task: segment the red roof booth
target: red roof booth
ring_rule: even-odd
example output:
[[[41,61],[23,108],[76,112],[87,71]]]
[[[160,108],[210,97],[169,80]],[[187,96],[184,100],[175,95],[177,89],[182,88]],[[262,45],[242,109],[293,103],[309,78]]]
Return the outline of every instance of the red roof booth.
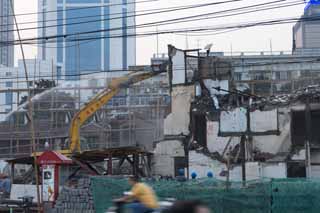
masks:
[[[40,167],[41,168],[42,180],[42,197],[44,202],[55,202],[59,193],[60,184],[64,184],[62,179],[65,179],[65,170],[73,164],[73,161],[69,158],[57,152],[53,151],[44,151],[37,159],[37,163]]]

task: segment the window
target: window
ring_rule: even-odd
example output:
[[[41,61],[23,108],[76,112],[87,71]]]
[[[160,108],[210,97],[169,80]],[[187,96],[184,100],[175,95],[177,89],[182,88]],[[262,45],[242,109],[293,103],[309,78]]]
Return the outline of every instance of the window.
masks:
[[[135,105],[133,106],[139,105],[139,98],[137,97],[130,96],[130,105]]]
[[[90,137],[86,137],[87,146],[89,146],[86,148],[91,149],[97,149],[99,146],[99,140],[98,136],[88,136]]]
[[[119,106],[119,100],[116,98],[114,98],[113,101],[113,106]]]
[[[106,37],[104,40],[105,44],[104,48],[105,54],[104,58],[105,60],[104,69],[106,70],[110,70],[110,40],[109,35],[110,37],[110,31],[106,30],[104,33],[105,38]],[[107,20],[110,18],[110,7],[105,7],[104,12],[104,19]],[[105,24],[104,29],[110,29],[110,21],[106,21],[104,22]],[[106,0],[105,2],[108,3],[110,2]]]
[[[197,143],[203,147],[207,147],[207,123],[206,116],[204,115],[198,114],[200,115],[195,114],[193,117],[192,124],[193,122],[193,128],[194,140],[198,142]]]
[[[57,26],[58,24],[57,31],[58,35],[62,35],[63,33],[63,7],[58,7],[58,14]],[[61,37],[57,38],[57,47],[58,45],[57,52],[57,61],[60,63],[64,62],[63,61],[63,40],[65,40]]]
[[[148,98],[146,97],[141,97],[141,105],[148,105]]]
[[[112,107],[113,105],[113,100],[111,98],[111,100],[107,102],[107,105],[108,107]]]
[[[62,68],[59,66],[57,66],[57,75],[58,79],[61,79],[62,72]]]
[[[279,71],[281,72],[277,72],[275,73],[276,79],[277,80],[287,80],[288,78],[288,72],[284,71]]]
[[[125,106],[126,104],[126,98],[119,98],[119,105],[121,106]]]
[[[252,74],[251,72],[253,79],[251,80],[269,80],[271,79],[271,75],[270,71],[252,71]]]
[[[6,92],[5,95],[5,104],[9,104],[8,105],[12,104],[13,100],[13,93],[11,92]]]
[[[117,96],[120,97],[122,97],[127,95],[127,90],[126,89],[122,89],[118,92]]]
[[[86,72],[95,71],[101,69],[101,39],[93,40],[89,42],[82,42],[80,46],[77,39],[86,39],[100,37],[102,33],[97,33],[75,35],[71,36],[65,39],[70,45],[66,49],[66,58],[68,59],[66,62],[66,70],[67,80],[72,80],[79,79],[79,71]],[[67,24],[71,24],[66,27],[66,34],[74,34],[83,32],[101,30],[101,23],[94,20],[101,16],[101,8],[87,8],[89,9],[73,10],[67,10],[66,14]],[[76,17],[89,17],[87,18],[81,19],[81,22],[88,22],[80,25],[71,25],[79,21],[73,19]],[[69,7],[66,9],[71,9],[76,7]],[[92,2],[92,0],[89,1]]]
[[[13,85],[13,83],[11,82],[6,82],[6,87],[12,87]]]
[[[122,18],[122,28],[123,26],[122,32],[123,36],[122,41],[122,52],[123,68],[124,70],[127,69],[127,48],[128,44],[127,31],[127,18],[124,17],[126,17],[127,13],[127,9],[125,8],[123,8],[122,11],[123,14],[122,15],[124,18]],[[126,4],[126,2],[127,1],[123,0],[123,3]]]
[[[114,98],[113,101],[113,105],[116,106],[125,106],[126,104],[126,98]]]
[[[234,74],[234,78],[236,81],[240,81],[241,79],[241,73],[237,72],[235,73]]]
[[[6,72],[6,76],[11,76],[11,72]]]

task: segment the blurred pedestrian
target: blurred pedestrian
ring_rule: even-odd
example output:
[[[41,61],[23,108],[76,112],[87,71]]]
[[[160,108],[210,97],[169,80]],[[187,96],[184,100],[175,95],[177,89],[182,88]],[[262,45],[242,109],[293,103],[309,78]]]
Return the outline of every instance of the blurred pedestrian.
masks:
[[[165,213],[210,213],[210,211],[208,207],[200,201],[196,200],[191,200],[189,201],[178,201],[173,204],[173,206],[168,209]]]
[[[0,192],[4,194],[5,197],[8,197],[10,195],[11,187],[11,182],[10,178],[6,175],[4,174],[0,174]]]
[[[115,201],[119,203],[119,202],[123,203],[124,202],[131,202],[125,207],[129,209],[130,209],[132,213],[143,213],[150,212],[155,209],[159,207],[158,203],[157,198],[152,188],[146,184],[139,181],[139,178],[134,176],[130,176],[128,181],[132,188],[129,194],[119,199],[115,200]]]

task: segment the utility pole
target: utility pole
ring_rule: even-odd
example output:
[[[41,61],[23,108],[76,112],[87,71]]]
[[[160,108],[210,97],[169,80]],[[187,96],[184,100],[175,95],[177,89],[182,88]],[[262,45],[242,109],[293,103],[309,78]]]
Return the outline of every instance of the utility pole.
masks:
[[[158,27],[156,27],[156,35],[157,43],[156,41],[157,45],[157,58],[159,55],[159,38]]]
[[[54,82],[54,62],[53,57],[51,62],[52,76],[52,82]]]
[[[27,83],[28,95],[28,114],[30,121],[31,144],[32,149],[32,153],[36,152],[35,130],[34,125],[33,118],[33,112],[34,112],[32,99],[31,96],[31,89],[29,84],[29,80],[26,61],[25,54],[21,37],[17,20],[15,13],[14,8],[13,0],[10,0],[10,6],[14,21],[14,25],[15,25],[18,37],[19,43],[20,48],[23,60],[24,69],[25,75],[25,79]],[[37,213],[41,213],[42,207],[40,197],[39,176],[38,166],[37,161],[37,155],[35,154],[33,156],[36,185],[37,199]]]
[[[241,158],[242,174],[242,183],[244,187],[246,184],[246,149],[245,147],[246,137],[247,136],[243,135],[242,134],[240,142]]]
[[[79,33],[77,36],[77,61],[76,67],[77,65],[77,71],[79,79],[79,82],[81,82],[80,67],[80,48]],[[79,98],[78,102],[79,106],[79,110],[81,107],[81,93],[80,86],[79,84],[78,94],[78,98]]]
[[[311,164],[310,147],[310,143],[312,140],[312,130],[311,132],[312,127],[311,118],[311,113],[310,102],[309,97],[307,97],[305,109],[305,120],[306,132],[305,149],[306,155],[305,160],[306,174],[307,178],[310,178],[311,176]]]
[[[186,37],[185,38],[186,40],[185,43],[186,41],[185,48],[187,51],[189,48],[188,35],[187,31],[185,35]]]
[[[272,41],[270,38],[270,46],[271,60],[270,71],[271,75],[270,80],[270,95],[272,96],[274,94],[273,85],[274,85],[273,80],[273,52],[272,45]]]
[[[241,135],[240,143],[241,155],[242,175],[242,179],[243,187],[247,186],[246,185],[246,144],[247,138],[251,135],[251,131],[250,114],[250,106],[248,106],[246,111],[247,125],[247,129],[245,133]]]
[[[230,185],[230,160],[231,148],[230,146],[227,154],[227,171],[226,186],[226,190],[228,190]]]

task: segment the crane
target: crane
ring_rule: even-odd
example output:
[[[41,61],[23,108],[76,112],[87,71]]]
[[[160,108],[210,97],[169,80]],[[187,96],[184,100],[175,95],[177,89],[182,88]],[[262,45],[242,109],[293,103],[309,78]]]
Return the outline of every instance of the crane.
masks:
[[[70,155],[74,153],[81,152],[80,135],[80,129],[83,124],[95,113],[100,109],[119,92],[122,88],[126,88],[134,84],[153,77],[165,71],[161,69],[159,71],[139,72],[137,71],[118,78],[113,79],[108,87],[98,94],[89,102],[82,107],[73,117],[70,128],[69,132],[70,140],[69,149],[60,151],[61,154]]]

